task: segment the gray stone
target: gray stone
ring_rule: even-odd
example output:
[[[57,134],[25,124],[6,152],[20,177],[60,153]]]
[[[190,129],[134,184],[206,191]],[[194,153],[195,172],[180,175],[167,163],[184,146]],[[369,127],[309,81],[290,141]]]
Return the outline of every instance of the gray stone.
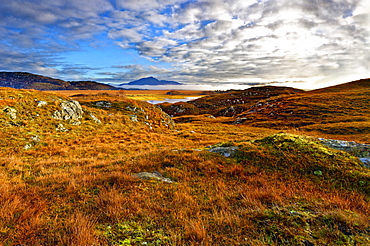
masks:
[[[106,108],[110,108],[112,104],[111,102],[107,101],[99,101],[95,103],[96,106]]]
[[[41,141],[39,136],[37,135],[35,135],[31,137],[31,140],[35,142],[40,142]]]
[[[69,131],[67,130],[69,129],[65,128],[63,124],[58,124],[57,129],[56,127],[56,131],[65,132]]]
[[[147,172],[142,172],[132,175],[134,176],[141,179],[145,180],[149,180],[160,181],[168,183],[175,183],[171,179],[163,177],[160,173],[156,172],[151,173]]]
[[[70,120],[69,124],[70,123],[72,125],[77,125],[75,126],[80,125],[83,124],[78,120]]]
[[[150,128],[151,131],[153,129],[152,124],[147,122],[143,122]]]
[[[16,109],[15,109],[11,107],[7,106],[3,108],[3,111],[8,115],[11,120],[13,120],[17,119],[17,117],[16,113],[17,113]]]
[[[32,148],[33,147],[32,144],[28,143],[24,146],[24,150],[28,150]]]
[[[370,168],[370,158],[368,157],[366,158],[359,158],[361,162],[366,166],[364,167]]]
[[[237,147],[215,147],[208,149],[209,152],[218,153],[226,157],[232,157],[234,156],[236,151],[239,148]]]
[[[48,103],[44,101],[38,101],[37,103],[37,107],[39,107],[46,106]]]
[[[370,145],[368,144],[362,144],[351,141],[336,140],[330,139],[319,138],[319,141],[323,144],[331,148],[339,150],[348,152],[353,155],[359,158],[360,160],[365,166],[366,167],[370,168]]]
[[[63,120],[77,120],[81,118],[82,118],[83,112],[81,105],[76,101],[73,100],[69,101],[62,101],[60,104],[60,110],[55,111],[52,116],[54,119]]]
[[[138,121],[137,115],[129,115],[131,121],[135,122],[139,122]]]
[[[95,122],[96,123],[101,124],[102,123],[95,115],[90,112],[87,113],[87,114],[89,118]]]

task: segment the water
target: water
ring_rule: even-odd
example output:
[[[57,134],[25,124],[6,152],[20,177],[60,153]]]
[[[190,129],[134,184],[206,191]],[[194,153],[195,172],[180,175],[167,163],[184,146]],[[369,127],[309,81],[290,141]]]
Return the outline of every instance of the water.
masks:
[[[152,104],[157,104],[166,102],[170,103],[185,102],[190,101],[195,99],[200,98],[200,96],[197,96],[193,97],[188,97],[179,99],[175,99],[165,98],[165,100],[150,100],[146,102],[148,102]]]

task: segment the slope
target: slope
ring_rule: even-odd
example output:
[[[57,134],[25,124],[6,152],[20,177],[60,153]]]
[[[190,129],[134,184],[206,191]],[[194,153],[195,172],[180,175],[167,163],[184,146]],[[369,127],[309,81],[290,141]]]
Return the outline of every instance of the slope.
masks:
[[[355,134],[360,135],[363,141],[368,143],[370,138],[370,81],[363,80],[332,87],[302,93],[295,96],[284,96],[260,101],[241,114],[237,115],[236,119],[233,123],[240,124],[246,124],[254,126],[282,129],[287,127],[294,128],[306,131],[314,131],[320,134],[343,135],[351,135]]]
[[[264,86],[262,87],[255,87],[239,91],[231,91],[227,93],[212,95],[200,98],[192,101],[173,104],[166,103],[160,104],[160,107],[167,113],[173,116],[177,116],[195,114],[211,114],[215,116],[228,116],[226,117],[234,116],[242,112],[260,100],[280,95],[288,94],[288,95],[300,93],[303,90],[287,87]]]
[[[118,89],[112,86],[96,82],[90,81],[83,81],[67,82],[62,80],[34,74],[22,72],[0,72],[0,86],[5,87],[9,87],[19,89],[24,89],[47,90],[113,90]]]
[[[369,225],[370,212],[369,201],[370,173],[357,158],[347,153],[328,148],[313,138],[288,134],[276,134],[278,130],[252,127],[244,125],[226,125],[205,116],[203,121],[173,125],[170,118],[159,109],[150,104],[112,95],[77,96],[72,99],[35,91],[8,89],[2,88],[0,92],[2,139],[0,156],[0,244],[5,245],[258,245],[364,245],[370,244]],[[227,158],[213,151],[221,149],[232,152]]]

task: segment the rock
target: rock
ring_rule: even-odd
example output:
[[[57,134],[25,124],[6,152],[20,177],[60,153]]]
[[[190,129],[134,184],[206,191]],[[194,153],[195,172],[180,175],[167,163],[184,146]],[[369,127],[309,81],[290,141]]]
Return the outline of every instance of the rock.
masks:
[[[134,176],[141,179],[145,180],[149,180],[160,181],[168,183],[175,183],[171,179],[163,177],[160,173],[156,172],[151,173],[147,172],[142,172],[132,175]]]
[[[151,131],[153,129],[152,124],[147,122],[143,122],[150,128]]]
[[[131,121],[135,122],[139,122],[138,121],[137,115],[129,115]]]
[[[39,136],[37,135],[33,136],[30,138],[30,139],[35,142],[40,142],[41,141]]]
[[[15,109],[11,107],[7,106],[3,108],[3,110],[6,114],[7,112],[7,114],[11,120],[13,120],[17,119],[17,115],[15,114],[17,113],[16,109]]]
[[[102,123],[95,115],[90,112],[87,113],[88,117],[89,118],[95,122],[96,123],[101,124]]]
[[[235,153],[238,148],[239,147],[214,147],[206,150],[210,151],[208,152],[218,153],[226,157],[233,157]]]
[[[32,144],[28,143],[24,146],[24,150],[28,150],[32,148],[33,147]]]
[[[61,109],[54,112],[52,116],[54,119],[63,120],[77,120],[81,118],[82,118],[83,112],[81,105],[76,101],[72,100],[70,101],[63,101],[60,103],[60,107]]]
[[[235,120],[233,124],[242,124],[249,119],[244,117],[243,118],[239,118]]]
[[[44,101],[37,101],[37,107],[39,107],[46,106],[48,103]]]
[[[112,103],[108,101],[99,101],[95,103],[96,106],[106,108],[110,108],[112,105]]]
[[[351,141],[336,140],[330,139],[319,138],[319,141],[326,146],[330,147],[331,148],[347,152],[359,158],[362,163],[367,167],[370,168],[370,145],[368,144],[362,144]]]
[[[56,127],[56,131],[65,132],[67,132],[69,130],[65,128],[63,124],[58,124],[57,129]]]
[[[366,166],[364,167],[370,168],[370,158],[368,157],[364,158],[359,158],[361,162]]]
[[[80,125],[83,124],[78,120],[70,120],[69,124],[70,123],[72,125],[77,125],[75,126]]]
[[[133,112],[137,111],[137,108],[134,106],[130,107],[132,106],[126,106],[126,109],[130,111],[134,111]]]

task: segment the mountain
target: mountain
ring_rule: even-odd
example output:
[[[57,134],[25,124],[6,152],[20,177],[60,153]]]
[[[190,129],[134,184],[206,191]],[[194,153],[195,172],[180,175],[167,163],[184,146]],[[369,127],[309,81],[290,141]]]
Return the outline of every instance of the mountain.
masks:
[[[55,79],[48,77],[33,74],[24,72],[0,72],[0,86],[5,87],[10,87],[18,89],[34,89],[43,90],[41,89],[48,90],[63,90],[67,89],[70,85],[70,83],[59,79]]]
[[[90,81],[81,81],[69,82],[62,80],[34,74],[30,73],[22,72],[0,72],[0,87],[9,87],[17,89],[24,89],[47,90],[114,90],[118,89],[112,86],[96,82]]]
[[[113,86],[93,81],[69,81],[70,85],[71,83],[71,88],[78,90],[117,90],[117,88]]]
[[[179,85],[183,84],[175,81],[159,80],[153,77],[148,77],[146,78],[142,78],[138,80],[133,81],[128,83],[120,84],[120,86],[129,85],[155,85],[153,86],[160,85]]]

